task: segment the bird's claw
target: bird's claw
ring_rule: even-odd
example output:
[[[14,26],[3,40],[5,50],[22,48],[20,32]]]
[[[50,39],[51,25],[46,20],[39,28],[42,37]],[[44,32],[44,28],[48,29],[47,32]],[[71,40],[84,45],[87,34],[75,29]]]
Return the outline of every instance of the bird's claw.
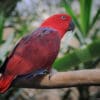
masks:
[[[49,77],[49,81],[52,75],[50,72]]]

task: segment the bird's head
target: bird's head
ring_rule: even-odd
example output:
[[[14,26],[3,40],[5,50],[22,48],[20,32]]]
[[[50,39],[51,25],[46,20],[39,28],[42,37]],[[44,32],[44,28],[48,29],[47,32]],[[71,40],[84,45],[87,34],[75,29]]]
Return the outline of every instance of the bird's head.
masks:
[[[66,14],[56,14],[46,19],[41,25],[41,27],[49,27],[57,30],[58,31],[60,36],[63,37],[63,36],[67,31],[71,31],[72,30],[73,32],[74,28],[74,25],[70,16]]]

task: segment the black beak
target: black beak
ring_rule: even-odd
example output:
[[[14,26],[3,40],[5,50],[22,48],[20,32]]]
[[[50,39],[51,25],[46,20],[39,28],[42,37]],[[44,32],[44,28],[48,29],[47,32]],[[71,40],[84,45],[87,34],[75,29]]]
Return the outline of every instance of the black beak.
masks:
[[[75,26],[72,20],[69,25],[69,27],[68,31],[73,31],[75,27]]]

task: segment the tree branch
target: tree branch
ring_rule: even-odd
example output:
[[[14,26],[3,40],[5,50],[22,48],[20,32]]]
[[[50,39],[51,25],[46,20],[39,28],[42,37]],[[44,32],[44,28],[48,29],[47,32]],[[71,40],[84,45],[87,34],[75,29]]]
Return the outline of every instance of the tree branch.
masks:
[[[13,86],[15,87],[28,88],[35,88],[46,89],[61,88],[65,88],[74,86],[85,85],[100,85],[100,69],[94,69],[90,70],[82,70],[74,71],[62,72],[58,72],[54,74],[50,77],[50,78],[49,80],[49,75],[34,77],[36,78],[27,79],[29,78],[25,79],[17,79],[13,82]]]

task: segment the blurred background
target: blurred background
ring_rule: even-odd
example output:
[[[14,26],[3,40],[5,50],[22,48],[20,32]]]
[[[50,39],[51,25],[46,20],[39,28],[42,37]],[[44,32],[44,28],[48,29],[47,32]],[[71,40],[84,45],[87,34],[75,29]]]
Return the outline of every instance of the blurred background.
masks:
[[[39,27],[40,23],[45,19],[51,15],[58,13],[67,13],[71,15],[76,26],[75,30],[75,34],[68,42],[66,39],[66,34],[64,37],[61,42],[61,46],[59,54],[56,60],[53,65],[53,68],[58,71],[76,70],[81,69],[89,69],[100,68],[100,0],[0,0],[0,65],[2,64],[9,53],[14,47],[17,42],[25,35],[29,34],[34,30]],[[78,87],[74,87],[63,89],[58,89],[48,90],[50,89],[44,90],[36,89],[12,88],[7,92],[4,94],[0,94],[0,100],[99,100],[100,98],[100,87],[88,86],[80,86]]]

